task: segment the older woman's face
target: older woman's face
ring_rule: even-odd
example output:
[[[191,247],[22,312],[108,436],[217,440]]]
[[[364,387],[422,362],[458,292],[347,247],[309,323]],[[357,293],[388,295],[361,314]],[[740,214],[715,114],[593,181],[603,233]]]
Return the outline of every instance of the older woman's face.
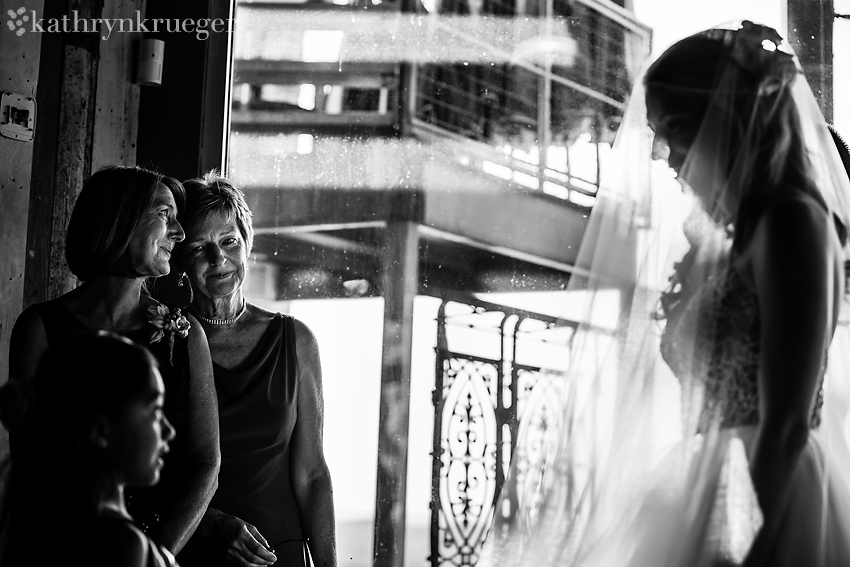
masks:
[[[246,272],[247,253],[246,244],[234,215],[229,215],[223,212],[213,212],[190,229],[184,254],[184,262],[195,291],[213,299],[226,297],[238,291],[243,284]]]
[[[170,190],[164,184],[158,184],[152,206],[143,214],[131,238],[128,248],[128,253],[135,269],[142,275],[156,277],[169,274],[170,269],[169,261],[176,243],[182,241],[185,236],[183,229],[177,220],[177,210],[175,200]]]

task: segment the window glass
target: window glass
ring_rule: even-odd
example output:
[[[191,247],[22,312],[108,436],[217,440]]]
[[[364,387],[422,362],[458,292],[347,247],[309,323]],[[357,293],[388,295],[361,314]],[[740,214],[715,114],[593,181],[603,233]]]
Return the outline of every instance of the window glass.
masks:
[[[382,507],[404,519],[405,566],[474,565],[509,458],[529,458],[530,448],[514,447],[517,420],[547,420],[546,392],[557,392],[559,383],[541,379],[541,369],[554,376],[569,362],[570,315],[577,299],[564,292],[628,94],[646,58],[681,37],[717,23],[749,17],[784,30],[781,0],[686,2],[667,0],[267,0],[237,2],[227,174],[247,193],[257,232],[247,295],[253,301],[303,319],[318,337],[324,370],[325,450],[334,483],[340,565],[363,566],[373,563],[373,545]],[[838,20],[835,27],[835,123],[846,132],[850,129],[850,20]],[[382,465],[406,476],[405,500],[381,499]],[[619,297],[613,292],[599,306],[599,344],[606,344]],[[392,467],[400,444],[408,448],[406,469]],[[835,0],[836,12],[850,13],[850,0]]]

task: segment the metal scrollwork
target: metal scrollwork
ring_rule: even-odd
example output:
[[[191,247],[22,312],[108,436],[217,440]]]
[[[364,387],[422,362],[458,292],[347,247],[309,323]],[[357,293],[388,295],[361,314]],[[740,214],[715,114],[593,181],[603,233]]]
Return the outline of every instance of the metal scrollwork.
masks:
[[[529,461],[545,446],[545,435],[552,422],[558,419],[555,402],[561,394],[562,384],[556,379],[541,380],[541,366],[517,361],[521,356],[519,335],[524,325],[545,330],[557,326],[558,322],[550,317],[523,312],[519,316],[509,309],[473,301],[462,303],[446,300],[439,311],[435,388],[434,392],[435,420],[432,463],[431,542],[431,567],[462,567],[475,565],[488,531],[496,500],[505,482],[505,475],[514,454],[517,461],[517,478],[511,482],[521,482]],[[493,356],[452,350],[447,329],[454,324],[465,329],[475,329],[500,341]],[[524,446],[516,448],[520,419],[528,421]],[[449,303],[454,308],[449,315],[446,309]]]

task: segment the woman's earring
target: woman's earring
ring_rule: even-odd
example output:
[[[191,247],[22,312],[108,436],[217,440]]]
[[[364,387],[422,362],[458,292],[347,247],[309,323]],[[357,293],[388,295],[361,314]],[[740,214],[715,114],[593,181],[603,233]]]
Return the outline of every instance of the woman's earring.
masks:
[[[184,279],[187,279],[187,275],[185,271],[180,274],[177,286],[182,288],[183,286],[184,288]]]

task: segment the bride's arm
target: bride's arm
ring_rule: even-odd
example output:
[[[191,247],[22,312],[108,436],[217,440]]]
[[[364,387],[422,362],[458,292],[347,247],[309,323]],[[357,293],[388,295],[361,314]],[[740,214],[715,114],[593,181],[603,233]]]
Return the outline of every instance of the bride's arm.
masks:
[[[828,214],[812,199],[801,196],[777,200],[762,215],[749,248],[754,283],[759,302],[761,321],[761,358],[758,381],[760,405],[760,418],[750,456],[750,473],[764,517],[764,525],[754,548],[772,549],[771,540],[788,504],[789,488],[794,468],[808,440],[810,415],[831,333],[835,288],[838,251]]]

